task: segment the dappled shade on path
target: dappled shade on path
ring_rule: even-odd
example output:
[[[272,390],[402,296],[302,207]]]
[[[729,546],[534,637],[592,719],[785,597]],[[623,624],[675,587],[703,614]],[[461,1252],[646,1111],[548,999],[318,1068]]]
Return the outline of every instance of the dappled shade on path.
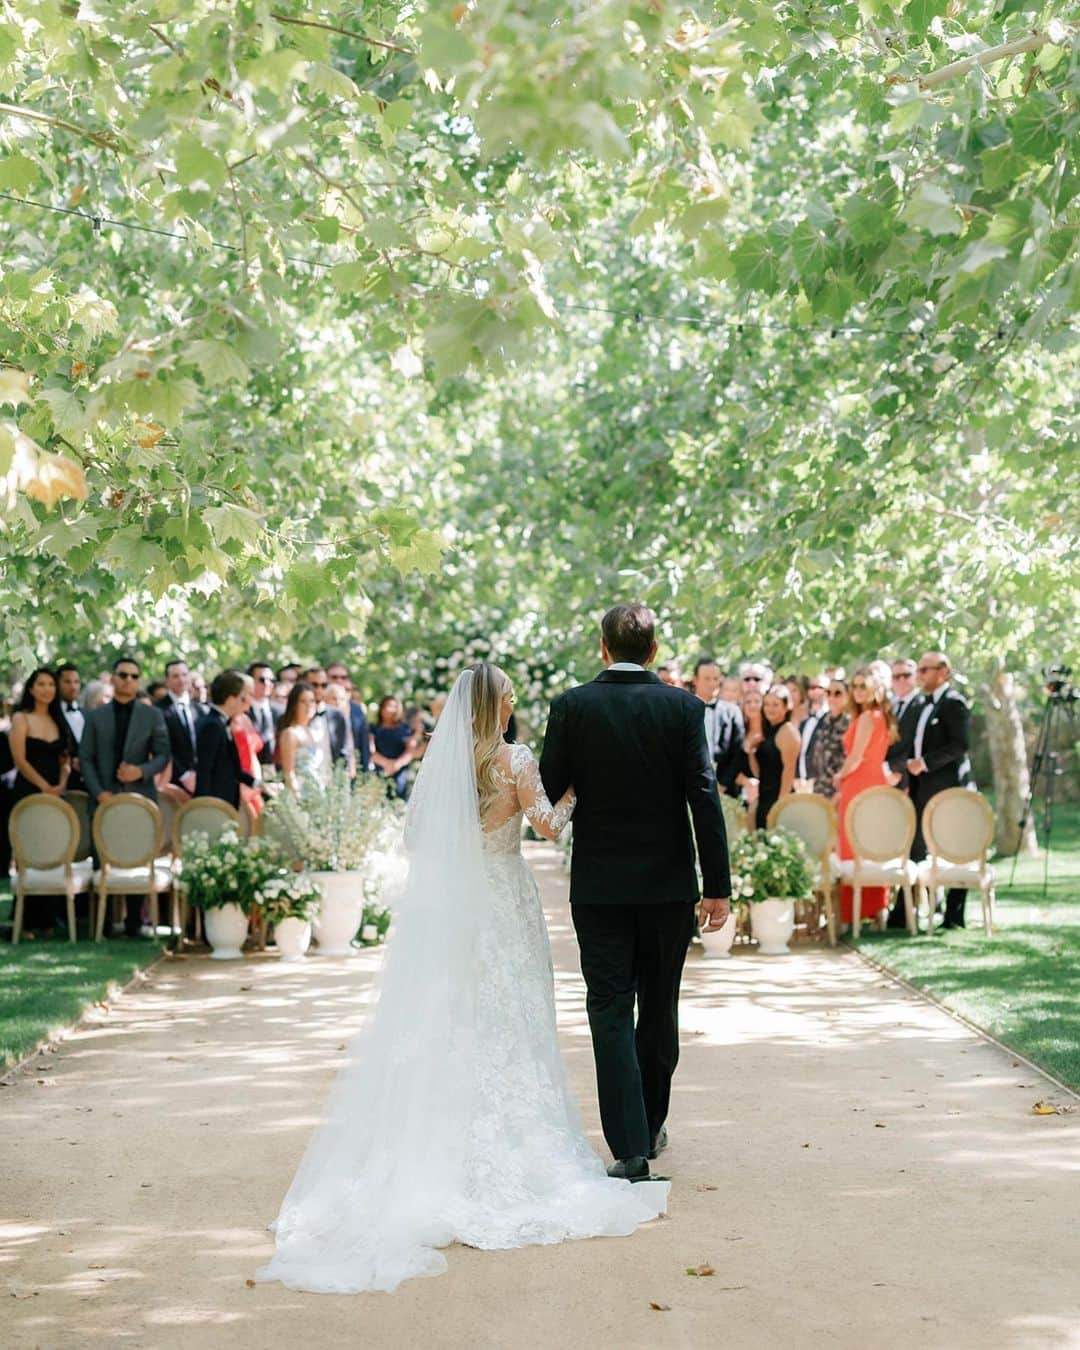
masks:
[[[1047,1082],[847,954],[798,947],[790,958],[689,959],[682,1008],[683,1042],[663,1170],[674,1178],[670,1216],[632,1236],[502,1253],[452,1248],[447,1276],[407,1284],[393,1296],[325,1297],[245,1283],[270,1252],[269,1224],[298,1161],[343,1045],[365,1013],[380,952],[282,966],[272,955],[229,964],[193,957],[157,966],[146,984],[0,1091],[8,1149],[0,1261],[0,1341],[11,1346],[78,1347],[113,1340],[145,1346],[214,1346],[354,1345],[361,1327],[365,1346],[534,1347],[987,1346],[1070,1345],[1080,1336],[1080,1248],[1075,1201],[1080,1175],[1080,1116],[1034,1118],[1031,1103],[1054,1092]],[[543,884],[555,950],[558,1007],[567,1063],[598,1149],[591,1052],[561,869],[553,849],[531,851]],[[685,1268],[706,1262],[717,1271],[711,1278],[688,1278]]]

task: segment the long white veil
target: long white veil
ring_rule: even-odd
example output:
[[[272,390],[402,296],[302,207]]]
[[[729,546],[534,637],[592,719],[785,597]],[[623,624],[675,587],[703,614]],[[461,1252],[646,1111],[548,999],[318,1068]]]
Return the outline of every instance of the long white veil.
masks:
[[[444,1271],[447,1263],[437,1248],[452,1239],[445,1216],[461,1189],[467,1139],[462,1123],[474,1099],[477,1041],[476,939],[488,919],[493,896],[484,871],[472,732],[472,671],[457,679],[425,755],[406,816],[407,877],[393,903],[394,919],[374,1015],[349,1046],[349,1058],[330,1091],[324,1123],[315,1131],[275,1223],[277,1252],[258,1277],[309,1290],[392,1289],[405,1278]]]

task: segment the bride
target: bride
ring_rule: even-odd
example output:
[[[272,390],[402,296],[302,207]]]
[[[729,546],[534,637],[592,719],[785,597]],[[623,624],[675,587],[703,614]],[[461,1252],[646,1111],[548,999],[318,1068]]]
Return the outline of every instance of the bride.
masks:
[[[332,1087],[324,1121],[312,1138],[275,1222],[276,1252],[257,1277],[316,1292],[391,1291],[407,1278],[444,1272],[443,1248],[456,1241],[476,1248],[503,1249],[601,1235],[625,1235],[665,1210],[668,1184],[611,1179],[588,1143],[569,1092],[558,1046],[550,949],[538,889],[520,850],[521,814],[547,839],[557,839],[574,809],[573,789],[554,807],[545,796],[536,762],[528,747],[502,741],[514,703],[510,680],[498,667],[480,663],[458,677],[425,756],[406,815],[407,880],[399,898],[375,1013],[350,1046],[350,1057]]]

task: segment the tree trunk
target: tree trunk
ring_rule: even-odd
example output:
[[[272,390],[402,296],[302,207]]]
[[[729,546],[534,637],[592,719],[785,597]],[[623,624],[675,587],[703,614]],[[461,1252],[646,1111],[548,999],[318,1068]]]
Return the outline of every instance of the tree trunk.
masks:
[[[1036,853],[1037,845],[1033,820],[1029,818],[1022,838],[1019,826],[1030,789],[1026,744],[1023,725],[1017,705],[1013,677],[994,662],[985,690],[986,724],[994,784],[996,813],[995,845],[998,856],[1011,856],[1019,852]]]

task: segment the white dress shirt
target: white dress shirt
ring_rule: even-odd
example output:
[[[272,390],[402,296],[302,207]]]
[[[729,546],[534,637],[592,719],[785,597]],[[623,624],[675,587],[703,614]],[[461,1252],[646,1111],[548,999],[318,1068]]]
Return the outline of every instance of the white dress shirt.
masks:
[[[642,671],[646,668],[639,664],[630,662],[618,662],[610,665],[608,669],[612,671]]]
[[[81,740],[85,724],[84,713],[77,702],[69,702],[63,699],[62,704],[63,714],[71,730],[77,745]]]
[[[826,709],[818,711],[811,711],[804,720],[800,729],[801,743],[797,764],[797,776],[802,779],[808,778],[806,756],[812,737],[821,719],[825,715]]]

